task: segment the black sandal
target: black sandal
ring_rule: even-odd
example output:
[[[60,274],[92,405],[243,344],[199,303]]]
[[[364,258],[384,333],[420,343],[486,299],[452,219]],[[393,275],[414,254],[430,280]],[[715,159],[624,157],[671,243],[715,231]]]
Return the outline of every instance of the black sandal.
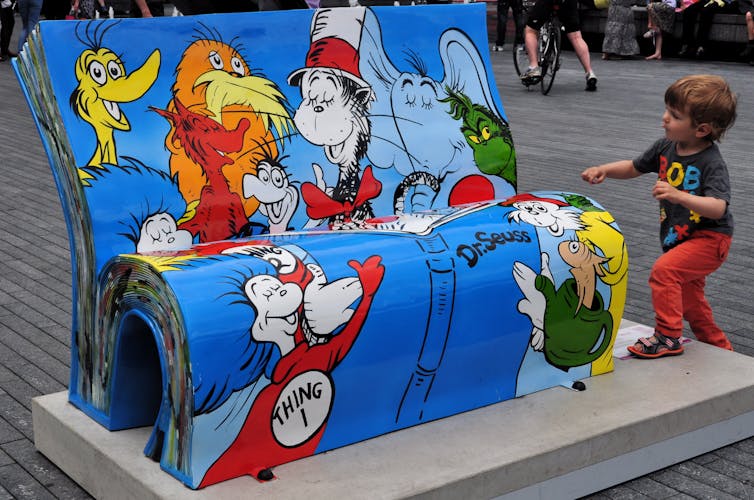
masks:
[[[634,346],[628,346],[627,350],[636,357],[647,359],[652,359],[667,356],[679,355],[683,353],[684,349],[679,340],[681,339],[665,336],[655,330],[654,336],[654,342],[652,337],[646,338],[639,338]]]

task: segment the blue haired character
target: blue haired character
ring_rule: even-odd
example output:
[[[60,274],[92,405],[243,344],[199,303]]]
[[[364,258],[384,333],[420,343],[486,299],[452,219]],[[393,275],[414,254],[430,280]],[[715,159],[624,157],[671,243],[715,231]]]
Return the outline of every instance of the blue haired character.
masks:
[[[124,157],[130,164],[124,165],[105,165],[101,168],[85,167],[86,172],[91,175],[90,184],[84,191],[90,207],[96,207],[91,214],[93,229],[98,245],[108,249],[102,258],[109,258],[112,254],[155,251],[168,251],[185,249],[192,245],[193,239],[189,231],[178,229],[178,224],[186,211],[186,203],[179,191],[176,182],[166,173],[147,166],[135,159]],[[98,257],[97,270],[103,264]],[[102,207],[113,207],[107,211]]]

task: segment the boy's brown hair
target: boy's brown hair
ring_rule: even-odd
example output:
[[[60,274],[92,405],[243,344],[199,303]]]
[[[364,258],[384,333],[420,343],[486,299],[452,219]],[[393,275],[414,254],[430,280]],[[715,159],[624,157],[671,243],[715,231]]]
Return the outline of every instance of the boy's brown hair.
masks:
[[[675,82],[665,92],[665,104],[669,107],[687,113],[695,126],[706,123],[711,126],[711,133],[707,136],[712,142],[721,139],[724,134],[733,124],[736,118],[736,111],[737,99],[724,79],[714,75],[691,75],[682,78]]]

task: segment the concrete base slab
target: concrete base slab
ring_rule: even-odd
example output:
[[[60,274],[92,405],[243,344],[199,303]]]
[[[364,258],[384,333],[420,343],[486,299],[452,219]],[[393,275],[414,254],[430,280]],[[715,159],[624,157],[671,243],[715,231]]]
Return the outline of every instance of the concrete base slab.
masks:
[[[33,400],[35,444],[40,451],[96,498],[134,499],[169,498],[201,499],[284,498],[328,499],[341,497],[376,498],[430,497],[435,498],[573,498],[594,492],[754,435],[754,359],[692,341],[683,355],[659,360],[616,359],[615,372],[584,380],[587,390],[580,392],[555,387],[541,392],[397,432],[274,468],[276,479],[264,484],[250,478],[239,478],[197,491],[189,490],[141,453],[150,433],[149,427],[110,433],[67,402],[67,391],[39,397]]]

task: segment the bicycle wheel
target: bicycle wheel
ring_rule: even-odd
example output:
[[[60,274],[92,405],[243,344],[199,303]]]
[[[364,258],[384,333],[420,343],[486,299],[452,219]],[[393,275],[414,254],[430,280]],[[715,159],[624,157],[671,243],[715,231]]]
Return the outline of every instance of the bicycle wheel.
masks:
[[[561,32],[559,23],[551,22],[548,27],[548,41],[542,53],[542,60],[541,64],[542,70],[541,91],[543,95],[547,95],[551,89],[560,64]]]
[[[528,68],[528,54],[522,42],[521,49],[520,51],[518,46],[514,43],[512,54],[514,67],[519,78]],[[522,5],[523,10],[521,14],[524,20],[528,17],[529,11],[533,8],[534,0],[523,0]],[[516,40],[517,43],[520,40]],[[525,40],[521,40],[523,43]]]
[[[516,71],[519,78],[527,69],[529,64],[528,59],[527,51],[523,47],[520,51],[518,47],[514,46],[512,53],[514,65]]]

